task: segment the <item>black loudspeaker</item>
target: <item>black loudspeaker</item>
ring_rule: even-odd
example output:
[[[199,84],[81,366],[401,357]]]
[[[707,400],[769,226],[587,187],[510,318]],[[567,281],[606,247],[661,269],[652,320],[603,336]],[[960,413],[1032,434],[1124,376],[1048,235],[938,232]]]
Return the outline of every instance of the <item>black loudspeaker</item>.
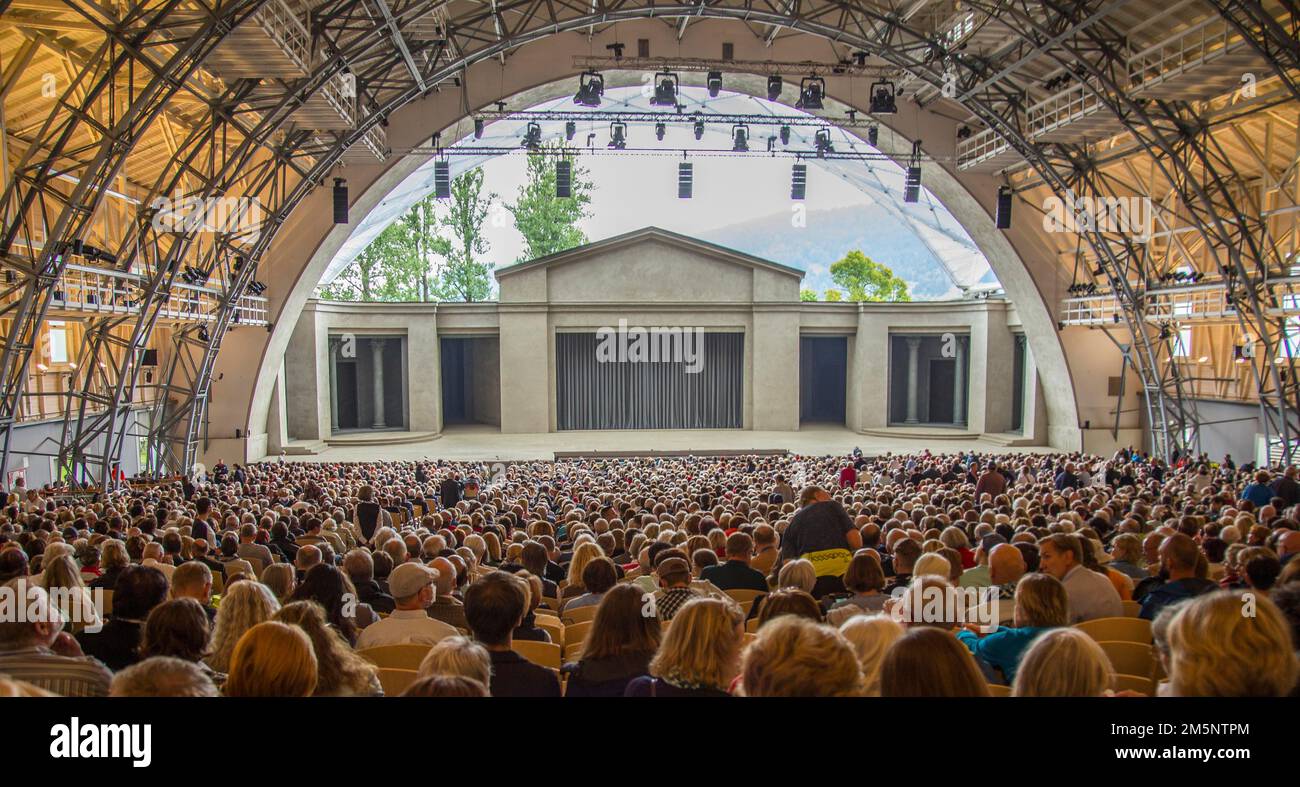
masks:
[[[450,198],[450,182],[449,161],[441,160],[434,163],[434,172],[435,198],[440,199],[445,199]]]
[[[804,200],[806,195],[807,175],[807,165],[803,164],[796,164],[792,166],[791,187],[791,199],[798,200]]]
[[[572,170],[572,162],[565,160],[558,160],[555,165],[556,171],[556,194],[557,198],[570,198],[572,195],[572,182],[571,178]]]
[[[906,170],[906,174],[904,196],[904,202],[909,203],[917,203],[919,200],[919,196],[921,181],[921,166],[909,166]]]
[[[342,178],[335,178],[333,190],[333,220],[335,224],[348,224],[348,210],[349,204],[346,180]]]
[[[693,164],[689,163],[679,163],[678,197],[684,199],[691,198],[693,193]]]
[[[154,367],[158,366],[158,353],[157,349],[144,349],[140,365],[143,367]]]
[[[995,221],[997,229],[1009,229],[1011,226],[1011,218],[1013,195],[1013,191],[1008,187],[1000,187],[998,193]]]

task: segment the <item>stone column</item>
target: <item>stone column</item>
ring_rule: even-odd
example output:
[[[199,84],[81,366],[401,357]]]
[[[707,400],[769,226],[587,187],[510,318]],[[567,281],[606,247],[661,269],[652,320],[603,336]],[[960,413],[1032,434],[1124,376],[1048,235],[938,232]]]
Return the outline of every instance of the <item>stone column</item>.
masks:
[[[384,340],[377,340],[371,339],[372,352],[373,406],[373,419],[372,428],[379,429],[386,428],[384,408],[384,385],[383,356]]]
[[[329,369],[331,434],[339,432],[338,408],[339,400],[337,373],[338,355],[340,348],[339,340],[329,339]]]
[[[907,337],[905,340],[908,347],[908,368],[906,416],[905,423],[913,424],[918,423],[918,353],[922,338],[918,337]]]
[[[965,338],[957,335],[955,345],[954,405],[953,403],[954,423],[963,426],[966,422],[964,410],[966,394],[965,365]]]

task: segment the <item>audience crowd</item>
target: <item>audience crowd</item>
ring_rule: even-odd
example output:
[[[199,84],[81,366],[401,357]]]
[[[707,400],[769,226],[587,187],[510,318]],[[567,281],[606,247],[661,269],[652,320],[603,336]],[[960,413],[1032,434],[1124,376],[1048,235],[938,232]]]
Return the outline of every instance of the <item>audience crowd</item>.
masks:
[[[1300,484],[1295,467],[1260,469],[1188,456],[1170,464],[1126,449],[1108,458],[1081,454],[767,456],[580,459],[495,465],[444,462],[262,463],[171,481],[124,484],[110,492],[14,488],[0,515],[0,696],[716,696],[1287,696],[1296,692],[1300,621]]]

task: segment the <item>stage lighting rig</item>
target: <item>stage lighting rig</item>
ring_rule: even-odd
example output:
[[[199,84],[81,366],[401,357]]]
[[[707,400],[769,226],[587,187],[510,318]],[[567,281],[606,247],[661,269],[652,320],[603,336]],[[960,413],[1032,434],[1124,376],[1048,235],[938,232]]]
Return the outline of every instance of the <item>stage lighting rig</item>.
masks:
[[[816,153],[819,158],[824,158],[826,154],[835,152],[831,139],[830,129],[820,129],[815,134],[814,140]]]
[[[663,141],[665,135],[666,129],[666,125],[662,122],[660,122],[655,124],[655,133],[657,141]]]
[[[655,74],[655,87],[654,94],[649,103],[654,106],[670,106],[675,107],[677,104],[679,80],[675,73],[665,71]]]
[[[567,121],[565,125],[565,131],[566,141],[572,141],[576,133],[576,123],[573,121]]]
[[[913,148],[906,171],[905,181],[904,202],[909,203],[918,203],[921,184],[921,140],[913,142]]]
[[[767,96],[768,100],[774,102],[778,100],[781,94],[783,87],[783,82],[780,75],[770,75],[767,80]]]
[[[733,152],[749,152],[750,149],[748,144],[749,134],[749,126],[742,124],[738,124],[732,127],[733,147]]]
[[[483,118],[474,118],[474,129],[473,134],[475,139],[481,139],[484,133],[485,125]]]
[[[588,71],[581,74],[579,88],[574,98],[574,103],[586,107],[600,107],[604,89],[603,76],[596,71]]]
[[[531,122],[527,125],[525,135],[521,144],[523,147],[527,147],[531,151],[536,151],[541,147],[542,133],[539,123]]]
[[[722,71],[708,71],[706,83],[708,91],[708,95],[712,98],[717,98],[722,87]]]
[[[790,140],[791,132],[790,126],[786,125],[781,125],[779,132],[779,137],[782,145],[788,145]]]
[[[897,92],[894,83],[882,80],[871,84],[870,114],[896,114],[898,110],[896,100]]]
[[[705,125],[703,119],[696,119],[693,125],[693,129],[694,137],[697,141],[702,139],[705,129]]]
[[[610,131],[611,139],[607,146],[610,149],[622,150],[626,148],[627,136],[627,127],[626,123],[620,122],[615,122],[610,124]]]
[[[800,97],[794,106],[798,109],[807,110],[822,110],[825,93],[825,81],[820,77],[806,77],[801,82]]]

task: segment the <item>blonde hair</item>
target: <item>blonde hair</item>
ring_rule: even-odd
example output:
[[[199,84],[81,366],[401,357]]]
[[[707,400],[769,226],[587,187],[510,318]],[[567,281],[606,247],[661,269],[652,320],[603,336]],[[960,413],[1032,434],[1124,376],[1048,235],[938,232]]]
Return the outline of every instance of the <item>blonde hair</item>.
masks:
[[[938,552],[928,552],[920,557],[913,566],[913,577],[926,576],[936,576],[948,580],[952,571],[952,565],[948,558]]]
[[[1061,627],[1069,624],[1068,596],[1062,583],[1053,576],[1043,573],[1031,573],[1025,575],[1017,584],[1014,596],[1013,622],[1016,627]]]
[[[294,566],[290,563],[276,563],[265,567],[259,581],[266,586],[280,602],[284,603],[296,586],[296,575]]]
[[[809,560],[801,558],[787,563],[779,570],[777,588],[778,590],[792,587],[811,593],[817,581],[815,568]]]
[[[604,556],[603,550],[593,541],[585,541],[575,547],[569,565],[567,577],[567,586],[585,590],[585,586],[582,581],[582,572],[591,561]]]
[[[710,597],[690,600],[675,614],[671,625],[650,665],[650,674],[669,682],[709,687],[725,691],[736,672],[737,661],[743,637],[740,628],[744,614],[736,603]]]
[[[231,668],[224,687],[225,695],[235,697],[306,697],[312,695],[317,685],[317,660],[307,634],[298,627],[274,621],[267,621],[256,625],[246,631],[236,645],[230,662]]]
[[[280,605],[266,586],[254,581],[241,581],[229,588],[218,609],[212,639],[212,654],[204,661],[216,672],[228,672],[233,653],[240,638],[251,628],[270,619],[280,609]]]
[[[745,695],[755,697],[833,697],[862,696],[862,672],[854,650],[838,631],[802,617],[787,615],[771,621],[760,629],[756,639],[745,649],[742,664],[742,678]]]
[[[420,664],[417,673],[417,679],[439,676],[457,676],[469,678],[490,686],[491,663],[489,654],[483,646],[466,637],[460,636],[451,636],[438,641],[429,651]]]
[[[1170,689],[1175,696],[1252,697],[1285,697],[1295,685],[1298,669],[1288,624],[1279,609],[1264,594],[1221,591],[1195,598],[1181,606],[1168,625],[1167,638],[1170,655]],[[1253,596],[1254,616],[1248,616],[1244,607],[1247,596]]]
[[[378,686],[378,673],[376,667],[354,652],[338,630],[329,626],[324,608],[316,601],[298,601],[286,605],[276,613],[274,620],[296,626],[309,636],[317,662],[317,685],[314,693],[318,696],[365,696],[375,694]]]
[[[1013,696],[1048,697],[1098,697],[1111,687],[1114,677],[1114,670],[1107,656],[1098,643],[1085,633],[1074,628],[1060,628],[1045,633],[1038,637],[1025,653],[1017,670],[1013,688]]]
[[[886,615],[859,615],[851,618],[840,626],[839,631],[849,643],[857,657],[863,678],[863,695],[868,696],[880,696],[880,671],[885,652],[893,642],[902,637],[905,631],[901,625]]]

